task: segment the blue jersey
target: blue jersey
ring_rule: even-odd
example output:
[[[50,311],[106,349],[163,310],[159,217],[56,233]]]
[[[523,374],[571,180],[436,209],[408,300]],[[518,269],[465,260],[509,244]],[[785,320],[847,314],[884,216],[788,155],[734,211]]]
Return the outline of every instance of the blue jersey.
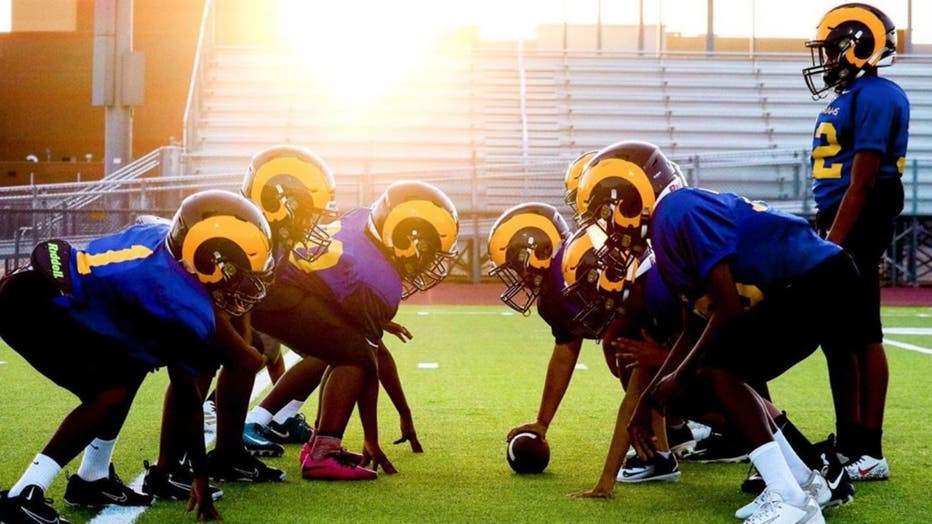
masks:
[[[71,274],[72,294],[55,299],[78,321],[90,330],[113,340],[126,349],[132,357],[154,367],[176,364],[189,371],[213,371],[218,363],[214,344],[215,320],[212,300],[205,287],[176,260],[164,243],[169,227],[165,224],[145,224],[132,226],[121,232],[92,241],[82,250],[72,248],[69,270]]]
[[[659,202],[650,220],[651,239],[660,275],[673,292],[691,303],[704,294],[705,281],[712,268],[721,261],[728,260],[735,283],[758,287],[765,295],[768,289],[783,287],[815,267],[821,262],[842,251],[840,247],[818,237],[807,221],[797,216],[777,211],[734,194],[714,192],[695,188],[684,188],[671,193]]]
[[[394,317],[401,301],[402,285],[400,275],[385,253],[367,231],[367,225],[370,212],[369,208],[356,208],[346,213],[338,220],[326,225],[326,229],[331,236],[331,242],[324,254],[311,263],[292,254],[278,279],[290,283],[307,291],[329,297],[335,302],[334,307],[342,308],[370,341],[377,341],[381,338],[383,326]]]
[[[812,166],[814,199],[819,210],[825,210],[839,203],[850,183],[854,155],[861,151],[875,151],[882,156],[877,180],[893,179],[902,176],[907,151],[909,116],[909,102],[905,93],[898,85],[887,79],[876,76],[864,76],[854,81],[848,90],[840,94],[820,112],[816,122],[812,147]]]
[[[647,270],[639,279],[644,279],[644,304],[647,324],[646,328],[653,338],[666,346],[670,346],[672,342],[682,329],[682,304],[662,279],[656,264]]]
[[[581,309],[570,297],[565,296],[563,292],[566,286],[562,271],[562,259],[566,245],[562,245],[552,259],[550,266],[545,276],[537,302],[537,312],[550,328],[556,344],[565,344],[576,339],[585,338],[586,330],[574,319]]]

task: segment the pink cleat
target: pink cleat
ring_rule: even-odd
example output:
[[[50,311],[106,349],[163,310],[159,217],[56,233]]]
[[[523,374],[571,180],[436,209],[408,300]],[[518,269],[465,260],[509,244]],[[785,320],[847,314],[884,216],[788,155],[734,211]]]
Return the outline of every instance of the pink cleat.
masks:
[[[302,477],[311,480],[373,480],[377,478],[377,472],[373,470],[359,466],[359,460],[353,457],[359,454],[341,452],[329,454],[319,460],[313,460],[309,446],[305,445],[301,452],[302,462]]]
[[[345,458],[340,459],[352,465],[357,465],[361,464],[364,458],[362,454],[349,451],[345,448],[341,448],[340,454]],[[310,459],[312,446],[306,442],[302,447],[299,456],[300,463],[303,464]]]

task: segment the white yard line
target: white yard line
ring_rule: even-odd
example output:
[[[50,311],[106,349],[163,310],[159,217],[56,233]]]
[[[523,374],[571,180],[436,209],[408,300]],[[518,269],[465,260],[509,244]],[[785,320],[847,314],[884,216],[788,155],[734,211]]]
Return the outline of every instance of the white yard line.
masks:
[[[908,350],[930,355],[932,355],[932,349],[919,346],[907,343],[895,341],[884,337],[883,343],[886,345],[897,347]]]
[[[112,505],[106,507],[91,520],[88,524],[133,524],[147,508],[138,506],[130,507]],[[261,373],[257,378],[251,395],[250,402],[254,402],[271,383],[267,373]],[[283,354],[285,361],[286,369],[290,367],[301,358],[294,351],[288,351]],[[146,472],[142,472],[127,485],[140,492]],[[215,437],[215,433],[209,436],[205,436],[205,443],[208,445],[212,443]]]

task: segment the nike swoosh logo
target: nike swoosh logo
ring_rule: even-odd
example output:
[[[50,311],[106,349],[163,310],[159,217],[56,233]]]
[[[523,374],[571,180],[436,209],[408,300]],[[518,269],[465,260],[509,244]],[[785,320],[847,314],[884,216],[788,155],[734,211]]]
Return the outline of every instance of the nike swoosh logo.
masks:
[[[168,483],[174,486],[184,490],[189,491],[191,490],[191,485],[169,479]]]
[[[47,519],[43,517],[32,512],[24,507],[20,507],[21,511],[27,516],[36,522],[44,524],[56,524],[60,522],[59,518],[57,516],[53,519]]]
[[[126,501],[128,497],[125,493],[118,496],[105,492],[101,492],[101,494],[108,498],[117,503],[125,502]]]
[[[829,481],[827,483],[829,488],[833,491],[837,489],[843,477],[843,472],[840,472],[835,479],[831,480],[827,480]]]
[[[278,437],[282,439],[286,439],[290,437],[290,431],[286,431],[282,432],[278,431],[270,426],[266,428],[266,429]]]
[[[859,466],[858,469],[859,475],[864,476],[868,475],[871,472],[880,464],[875,464],[870,467],[865,469],[860,468]]]
[[[234,467],[233,470],[243,476],[249,477],[250,479],[255,478],[259,476],[258,470],[254,469],[250,470],[246,470]]]
[[[244,438],[249,441],[255,444],[260,445],[264,445],[267,443],[263,440],[260,440],[248,435],[244,435]]]

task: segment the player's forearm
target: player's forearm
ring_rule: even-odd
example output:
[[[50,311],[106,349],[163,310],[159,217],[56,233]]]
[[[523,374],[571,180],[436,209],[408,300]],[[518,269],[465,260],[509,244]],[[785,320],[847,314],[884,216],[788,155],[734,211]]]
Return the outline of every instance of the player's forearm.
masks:
[[[630,440],[627,428],[639,399],[651,377],[648,371],[641,368],[634,368],[629,383],[619,407],[613,434],[600,480],[603,485],[609,485],[608,482],[614,483],[619,470],[623,465],[625,456],[630,446]]]
[[[553,349],[546,376],[537,421],[548,428],[561,403],[573,374],[581,346],[581,339],[565,344],[556,344]]]
[[[377,443],[379,438],[378,429],[377,409],[379,386],[379,381],[376,374],[372,373],[367,375],[358,403],[359,413],[364,434],[365,441]]]

